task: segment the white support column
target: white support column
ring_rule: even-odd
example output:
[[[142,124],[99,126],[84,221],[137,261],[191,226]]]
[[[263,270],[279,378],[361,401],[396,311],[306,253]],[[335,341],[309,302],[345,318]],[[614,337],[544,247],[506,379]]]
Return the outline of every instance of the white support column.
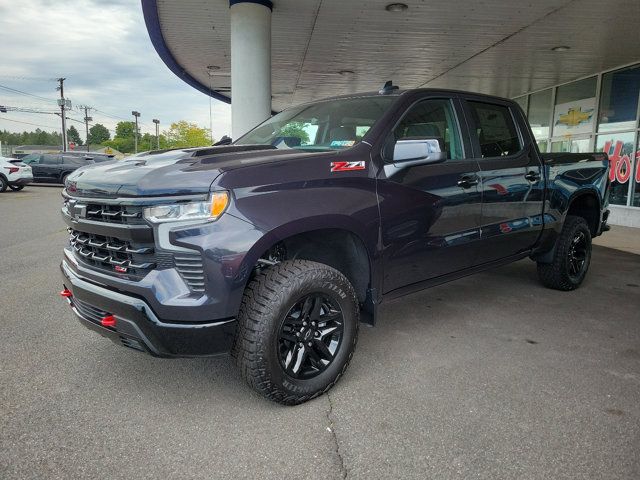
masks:
[[[232,138],[235,140],[254,127],[268,118],[271,114],[271,2],[263,0],[230,0],[231,52]]]

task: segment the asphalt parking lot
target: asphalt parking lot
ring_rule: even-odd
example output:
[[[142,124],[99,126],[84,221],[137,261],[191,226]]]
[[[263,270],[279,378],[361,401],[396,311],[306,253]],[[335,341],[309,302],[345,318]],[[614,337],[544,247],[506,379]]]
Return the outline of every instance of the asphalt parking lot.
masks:
[[[24,191],[0,194],[0,478],[421,478],[599,478],[640,479],[640,256],[595,246],[592,267],[584,287],[570,294],[547,290],[538,284],[533,263],[527,260],[445,285],[384,305],[378,327],[362,329],[357,352],[346,375],[329,394],[297,407],[282,407],[262,399],[242,382],[229,358],[165,360],[155,359],[115,345],[80,326],[57,294],[61,287],[58,264],[68,234],[59,217],[59,187],[27,187]]]

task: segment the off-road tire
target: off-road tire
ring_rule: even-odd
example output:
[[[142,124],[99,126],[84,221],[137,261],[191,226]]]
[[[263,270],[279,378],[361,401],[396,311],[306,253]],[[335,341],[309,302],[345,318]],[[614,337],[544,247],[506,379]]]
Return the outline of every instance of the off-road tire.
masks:
[[[8,186],[8,181],[2,176],[0,176],[0,193],[5,192]]]
[[[574,290],[580,286],[586,275],[590,264],[592,247],[591,240],[591,232],[584,218],[576,216],[567,216],[565,220],[563,228],[556,242],[554,257],[552,263],[537,263],[537,269],[539,278],[543,285],[549,288],[564,291]],[[578,235],[583,235],[586,241],[586,251],[584,263],[577,275],[570,272],[570,254],[572,243]]]
[[[357,340],[359,321],[359,304],[353,287],[346,277],[336,270],[326,265],[306,260],[287,260],[259,272],[246,288],[238,316],[238,327],[232,353],[243,377],[251,387],[270,400],[287,405],[300,404],[328,391],[345,372],[353,355]],[[301,298],[314,293],[326,295],[339,305],[343,316],[343,335],[334,357],[324,371],[309,379],[296,379],[287,374],[279,359],[278,349],[281,327],[289,311]]]

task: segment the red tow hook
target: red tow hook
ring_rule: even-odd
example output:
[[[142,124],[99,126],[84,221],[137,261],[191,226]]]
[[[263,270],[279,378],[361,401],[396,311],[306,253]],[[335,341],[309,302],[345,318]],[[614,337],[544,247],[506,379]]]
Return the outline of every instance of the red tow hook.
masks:
[[[116,325],[116,319],[113,315],[109,315],[104,317],[101,319],[101,324],[103,327],[107,327],[114,328]]]
[[[69,298],[73,296],[72,292],[69,290],[65,288],[64,290],[60,292],[60,295],[65,298]]]

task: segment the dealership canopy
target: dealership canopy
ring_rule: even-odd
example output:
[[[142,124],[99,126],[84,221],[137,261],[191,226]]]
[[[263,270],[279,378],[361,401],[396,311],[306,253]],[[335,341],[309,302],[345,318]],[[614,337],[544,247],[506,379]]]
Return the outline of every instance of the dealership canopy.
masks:
[[[233,95],[232,111],[234,137],[267,116],[271,111],[327,96],[378,89],[385,81],[391,79],[403,88],[442,87],[476,91],[510,97],[537,90],[637,60],[640,56],[640,2],[635,0],[538,0],[531,2],[504,0],[414,0],[397,3],[381,0],[142,0],[144,16],[152,42],[162,59],[173,72],[196,89],[228,102]]]

